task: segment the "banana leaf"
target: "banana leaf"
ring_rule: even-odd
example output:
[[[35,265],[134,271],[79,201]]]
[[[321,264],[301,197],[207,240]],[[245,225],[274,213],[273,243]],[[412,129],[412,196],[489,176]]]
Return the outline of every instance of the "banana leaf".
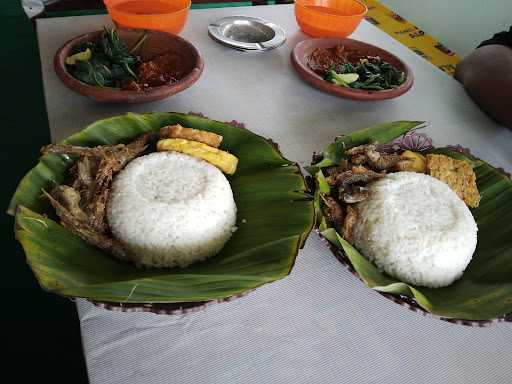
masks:
[[[486,321],[504,318],[512,312],[512,181],[504,174],[485,162],[447,148],[436,148],[422,151],[426,153],[440,153],[470,163],[476,173],[477,185],[481,195],[481,201],[479,207],[471,210],[478,226],[478,244],[472,260],[461,278],[447,287],[432,289],[408,284],[386,274],[369,261],[356,249],[346,241],[326,222],[321,212],[321,221],[318,225],[323,237],[343,253],[350,265],[362,281],[369,287],[381,292],[407,296],[427,312],[443,318]],[[338,163],[346,149],[358,144],[373,142],[378,130],[379,143],[387,143],[398,137],[406,126],[410,129],[416,127],[418,122],[397,122],[384,124],[365,130],[354,133],[355,137],[347,136],[342,139],[349,145],[341,145],[336,142],[327,147],[319,163],[313,164],[312,169],[317,169],[316,177],[318,186],[325,185],[321,168]],[[315,208],[321,206],[317,192],[315,198]]]
[[[245,129],[194,115],[170,113],[128,114],[98,121],[62,142],[68,144],[88,146],[126,142],[146,132],[156,132],[162,126],[179,123],[184,126],[211,131],[224,136],[221,147],[239,157],[238,171],[229,178],[238,209],[237,222],[238,230],[218,255],[184,269],[139,269],[128,263],[118,261],[70,232],[55,221],[52,209],[41,193],[42,189],[48,190],[62,182],[65,173],[74,160],[64,155],[44,155],[39,162],[21,181],[11,201],[8,212],[15,215],[15,232],[24,249],[28,262],[43,289],[63,296],[82,297],[98,301],[129,303],[172,303],[217,300],[241,294],[264,284],[283,278],[289,274],[299,249],[303,244],[313,225],[313,201],[305,192],[305,184],[298,166],[282,157],[278,150],[265,139]]]

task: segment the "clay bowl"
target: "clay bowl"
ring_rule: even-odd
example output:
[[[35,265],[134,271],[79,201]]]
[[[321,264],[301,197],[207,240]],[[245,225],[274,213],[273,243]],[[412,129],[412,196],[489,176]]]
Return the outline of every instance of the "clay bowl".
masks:
[[[405,93],[412,87],[414,80],[412,71],[406,64],[397,57],[389,52],[377,47],[357,40],[346,38],[321,38],[317,39],[308,39],[298,43],[291,52],[291,61],[294,68],[303,79],[315,87],[325,92],[344,98],[359,100],[382,100],[395,98]],[[404,71],[406,75],[405,83],[394,89],[380,91],[355,89],[337,86],[326,81],[320,76],[310,69],[307,63],[310,55],[317,48],[330,48],[338,45],[342,45],[351,50],[355,50],[362,55],[379,56],[384,60],[388,62],[399,70]]]
[[[59,78],[72,90],[98,102],[113,103],[144,103],[163,99],[173,95],[189,87],[199,79],[203,69],[203,60],[198,50],[188,41],[178,36],[164,32],[149,30],[117,29],[118,36],[126,43],[129,48],[133,47],[146,32],[147,37],[141,49],[137,52],[145,62],[157,55],[169,52],[175,53],[181,58],[179,66],[183,66],[185,75],[182,79],[175,83],[152,88],[146,91],[123,90],[112,88],[95,86],[84,83],[73,77],[68,71],[65,60],[71,53],[72,47],[79,43],[98,39],[103,31],[97,31],[78,36],[65,43],[57,52],[54,58],[54,68]]]

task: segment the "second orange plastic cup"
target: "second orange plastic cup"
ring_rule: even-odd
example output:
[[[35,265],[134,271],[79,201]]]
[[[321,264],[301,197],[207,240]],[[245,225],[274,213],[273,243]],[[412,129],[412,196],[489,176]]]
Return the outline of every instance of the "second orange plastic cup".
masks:
[[[297,22],[302,31],[307,34],[314,37],[345,37],[353,33],[360,23],[367,11],[366,5],[356,0],[295,0],[295,13]]]

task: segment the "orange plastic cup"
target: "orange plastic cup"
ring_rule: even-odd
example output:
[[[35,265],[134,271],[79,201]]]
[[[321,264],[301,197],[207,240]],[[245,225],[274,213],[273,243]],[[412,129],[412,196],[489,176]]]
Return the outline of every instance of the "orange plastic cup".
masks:
[[[302,31],[307,34],[314,37],[345,37],[350,35],[358,26],[367,12],[367,6],[360,1],[354,0],[295,0],[295,14],[297,22]]]
[[[182,31],[188,17],[191,0],[103,0],[106,6],[110,16],[117,27],[126,28],[143,29],[158,30],[177,34]]]

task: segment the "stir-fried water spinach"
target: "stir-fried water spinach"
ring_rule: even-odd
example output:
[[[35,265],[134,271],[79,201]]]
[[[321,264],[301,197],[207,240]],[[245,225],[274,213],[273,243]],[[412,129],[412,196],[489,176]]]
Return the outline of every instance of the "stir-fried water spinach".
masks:
[[[130,51],[127,46],[119,37],[115,30],[111,28],[105,27],[101,37],[96,41],[80,43],[73,47],[72,54],[66,61],[69,71],[75,78],[88,84],[104,87],[120,87],[127,82],[132,80],[137,79],[136,71],[141,61],[139,57],[133,54],[145,37],[144,37]]]
[[[384,90],[396,88],[405,82],[406,76],[404,72],[399,70],[389,63],[376,56],[363,55],[359,52],[347,49],[343,46],[339,45],[331,48],[318,48],[314,50],[308,59],[309,67],[327,81],[339,86],[368,90]]]
[[[404,83],[405,79],[405,73],[398,70],[390,64],[379,57],[369,57],[359,59],[359,62],[355,64],[349,62],[333,67],[325,74],[324,79],[336,85],[358,89],[375,90],[383,90],[395,88]]]

